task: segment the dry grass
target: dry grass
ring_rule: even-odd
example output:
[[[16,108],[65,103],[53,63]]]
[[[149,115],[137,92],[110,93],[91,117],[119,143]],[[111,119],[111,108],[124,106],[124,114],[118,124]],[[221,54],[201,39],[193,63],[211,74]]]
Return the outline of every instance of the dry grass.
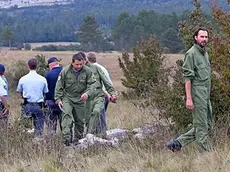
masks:
[[[173,153],[165,149],[165,144],[169,136],[155,136],[143,141],[130,140],[123,143],[117,148],[109,148],[101,147],[77,151],[70,148],[66,150],[60,143],[60,139],[55,140],[41,145],[33,145],[31,137],[25,136],[19,132],[13,131],[5,141],[5,145],[0,145],[2,152],[0,150],[0,172],[67,172],[71,171],[88,172],[208,172],[228,172],[230,168],[230,147],[228,143],[220,145],[215,151],[204,154],[200,154],[191,146],[177,153]],[[150,123],[155,120],[154,116],[142,111],[136,107],[130,102],[121,98],[116,104],[110,103],[107,115],[107,120],[110,128],[123,128],[130,129],[141,126],[147,123]],[[21,59],[26,60],[38,54],[43,54],[47,57],[54,56],[61,58],[64,65],[69,64],[73,52],[44,52],[22,51],[5,51],[1,50],[0,55],[1,63],[5,64],[10,68],[17,66],[12,66],[12,61]],[[124,89],[120,81],[122,77],[122,73],[118,66],[117,59],[120,53],[115,52],[113,53],[98,53],[98,62],[102,64],[110,71],[115,88],[120,91]],[[14,90],[11,90],[10,98],[11,112],[11,118],[10,120],[12,124],[16,121],[20,113],[20,109],[19,105],[20,101]],[[168,65],[175,65],[176,59],[182,59],[183,55],[167,55]]]

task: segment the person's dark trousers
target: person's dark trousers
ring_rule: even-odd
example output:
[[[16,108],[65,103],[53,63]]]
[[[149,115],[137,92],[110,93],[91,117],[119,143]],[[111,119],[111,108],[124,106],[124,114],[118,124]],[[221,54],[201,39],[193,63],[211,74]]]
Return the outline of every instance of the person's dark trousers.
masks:
[[[102,111],[101,112],[100,118],[100,122],[97,126],[97,129],[95,130],[100,131],[106,131],[107,129],[106,115],[106,111],[109,103],[109,101],[107,97],[105,97],[104,103],[104,107]]]
[[[46,104],[48,108],[48,110],[46,116],[46,123],[48,128],[48,132],[53,133],[55,133],[57,129],[57,124],[59,120],[59,124],[61,124],[61,114],[62,112],[56,103],[52,100],[46,100]]]
[[[23,104],[24,118],[28,118],[32,117],[33,119],[34,126],[35,130],[34,135],[35,133],[35,137],[37,137],[42,136],[44,125],[44,123],[45,119],[44,114],[42,110],[42,104],[40,103],[28,103],[24,105]]]
[[[107,110],[107,106],[108,108],[109,101],[108,97],[105,97],[104,105],[105,113]]]

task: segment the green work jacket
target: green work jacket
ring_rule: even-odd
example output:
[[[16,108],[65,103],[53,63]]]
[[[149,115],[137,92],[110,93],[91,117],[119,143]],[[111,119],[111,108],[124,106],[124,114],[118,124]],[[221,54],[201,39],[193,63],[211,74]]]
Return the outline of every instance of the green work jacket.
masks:
[[[102,89],[104,84],[106,90],[110,95],[115,94],[115,91],[113,87],[107,78],[105,74],[99,66],[93,64],[87,63],[87,65],[92,71],[96,80],[96,83],[94,84],[96,89],[96,91],[94,95],[95,96],[104,96],[104,93]]]
[[[61,72],[58,78],[55,89],[55,98],[56,102],[63,99],[63,98],[67,98],[73,102],[74,103],[83,103],[81,99],[80,101],[80,96],[84,93],[85,93],[90,97],[95,90],[95,85],[94,85],[96,81],[92,72],[87,66],[83,65],[83,66],[78,76],[76,76],[75,72],[72,67],[72,65],[67,65],[69,66],[64,67]]]
[[[195,44],[186,52],[184,62],[182,69],[183,69],[183,75],[186,83],[190,79],[192,86],[193,91],[195,87],[202,86],[206,87],[207,89],[208,98],[210,97],[211,79],[211,71],[208,53],[207,54],[206,48],[201,48],[199,45]]]

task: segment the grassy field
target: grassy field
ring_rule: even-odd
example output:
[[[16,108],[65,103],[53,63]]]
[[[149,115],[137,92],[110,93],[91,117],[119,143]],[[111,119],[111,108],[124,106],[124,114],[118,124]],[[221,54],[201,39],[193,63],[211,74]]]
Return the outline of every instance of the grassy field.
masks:
[[[119,147],[115,148],[101,147],[77,151],[70,148],[67,149],[62,146],[59,137],[55,140],[51,140],[45,144],[41,145],[34,145],[30,136],[25,135],[16,129],[3,134],[7,134],[5,138],[0,138],[0,172],[72,172],[76,171],[85,172],[208,172],[228,172],[230,168],[230,146],[226,143],[219,144],[212,153],[199,154],[196,150],[193,145],[183,149],[181,152],[173,153],[166,149],[165,144],[172,136],[168,133],[159,132],[158,134],[143,141],[139,141],[131,139],[129,141],[121,143]],[[110,104],[107,114],[107,120],[110,128],[119,128],[132,129],[155,121],[155,117],[147,112],[142,111],[136,107],[130,102],[121,98],[116,104]],[[1,50],[0,55],[0,61],[7,66],[9,70],[18,66],[12,66],[12,62],[16,60],[26,60],[38,54],[42,54],[47,57],[56,56],[62,59],[62,64],[65,65],[69,64],[72,56],[75,52],[46,52],[24,51],[5,51]],[[104,65],[110,72],[115,88],[119,91],[125,90],[121,83],[122,72],[119,68],[117,59],[122,53],[114,52],[112,53],[98,53],[98,62]],[[20,113],[20,100],[13,89],[10,93],[11,116],[10,120],[13,125],[18,125],[17,120]],[[169,66],[174,65],[177,59],[182,59],[183,55],[170,55],[167,55],[167,63]]]

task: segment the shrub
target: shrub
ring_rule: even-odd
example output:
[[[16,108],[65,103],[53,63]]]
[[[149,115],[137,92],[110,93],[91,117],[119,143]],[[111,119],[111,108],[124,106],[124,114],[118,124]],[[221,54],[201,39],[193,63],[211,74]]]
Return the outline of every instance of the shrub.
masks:
[[[35,50],[44,51],[77,51],[82,50],[82,47],[80,45],[76,45],[70,44],[72,45],[65,45],[67,46],[62,45],[58,45],[58,46],[53,45],[43,46],[35,48]]]
[[[125,87],[129,88],[125,95],[127,99],[128,98],[132,100],[135,105],[144,110],[146,110],[156,117],[156,120],[165,122],[173,127],[174,131],[182,130],[188,126],[191,122],[191,115],[188,115],[188,112],[185,107],[185,96],[183,80],[182,75],[182,61],[177,62],[178,67],[172,67],[168,68],[165,64],[165,58],[162,54],[162,50],[159,46],[157,39],[153,38],[149,41],[143,41],[133,50],[134,56],[132,59],[127,53],[123,53],[121,58],[119,58],[119,64],[124,73],[124,79],[122,79],[122,83]],[[133,99],[138,99],[138,102],[137,102]],[[158,114],[155,113],[157,108]]]
[[[22,60],[17,60],[19,61],[14,62],[11,64],[12,68],[10,66],[7,70],[6,76],[9,86],[9,88],[11,88],[15,90],[18,84],[18,82],[20,78],[28,73],[28,68],[27,70],[26,62]]]
[[[43,76],[44,76],[44,75],[48,70],[47,63],[44,55],[42,54],[40,55],[36,55],[35,57],[38,61],[37,73]]]
[[[25,43],[24,45],[24,49],[27,50],[31,50],[31,45],[29,43]]]
[[[123,53],[121,58],[118,59],[120,68],[121,68],[124,74],[124,78],[122,80],[122,84],[126,87],[132,89],[138,96],[140,95],[147,94],[150,87],[158,83],[159,75],[162,71],[162,66],[164,58],[161,51],[159,44],[155,38],[153,38],[149,41],[143,41],[138,44],[133,50],[134,57],[133,58],[127,53]]]

